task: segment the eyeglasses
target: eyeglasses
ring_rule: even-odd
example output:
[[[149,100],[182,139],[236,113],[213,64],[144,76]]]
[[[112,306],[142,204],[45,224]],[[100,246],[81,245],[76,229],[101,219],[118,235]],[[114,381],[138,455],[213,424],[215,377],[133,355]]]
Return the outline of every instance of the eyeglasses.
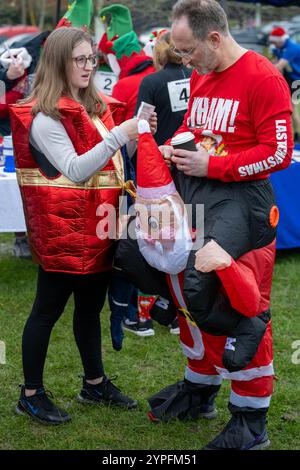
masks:
[[[175,48],[176,47],[171,48],[171,50],[173,53],[175,55],[180,58],[184,59],[191,58],[194,52],[198,46],[197,44],[196,46],[191,49],[190,50],[185,52],[186,51],[181,51]]]
[[[76,63],[76,64],[79,69],[83,69],[87,67],[86,66],[88,61],[90,62],[93,68],[95,68],[97,65],[97,57],[94,55],[87,57],[83,55],[81,56],[80,56],[72,58]]]

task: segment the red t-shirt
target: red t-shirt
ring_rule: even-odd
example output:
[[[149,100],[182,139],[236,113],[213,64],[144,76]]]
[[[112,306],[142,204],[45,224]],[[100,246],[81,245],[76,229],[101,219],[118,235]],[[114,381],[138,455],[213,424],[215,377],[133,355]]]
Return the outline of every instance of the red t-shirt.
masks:
[[[197,142],[201,141],[209,150],[210,156],[208,168],[208,178],[218,179],[226,182],[233,181],[241,181],[266,178],[271,172],[286,168],[290,164],[293,148],[291,117],[292,111],[290,92],[285,80],[276,68],[265,58],[252,51],[248,51],[232,65],[222,72],[212,72],[201,77],[194,70],[191,80],[191,92],[188,109],[183,124],[176,133],[190,131],[194,132]]]

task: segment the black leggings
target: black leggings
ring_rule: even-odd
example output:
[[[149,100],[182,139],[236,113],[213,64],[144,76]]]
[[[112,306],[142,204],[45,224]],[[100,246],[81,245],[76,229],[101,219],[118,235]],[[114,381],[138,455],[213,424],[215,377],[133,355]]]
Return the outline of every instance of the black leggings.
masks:
[[[109,281],[110,273],[101,273],[81,275],[53,272],[46,272],[39,266],[36,296],[31,313],[26,323],[23,334],[22,350],[23,354],[23,365],[26,389],[35,389],[43,386],[43,373],[47,350],[52,328],[63,312],[68,300],[73,292],[75,307],[73,321],[73,329],[75,338],[80,354],[86,379],[94,379],[104,375],[101,350],[101,336],[100,313],[104,304]]]

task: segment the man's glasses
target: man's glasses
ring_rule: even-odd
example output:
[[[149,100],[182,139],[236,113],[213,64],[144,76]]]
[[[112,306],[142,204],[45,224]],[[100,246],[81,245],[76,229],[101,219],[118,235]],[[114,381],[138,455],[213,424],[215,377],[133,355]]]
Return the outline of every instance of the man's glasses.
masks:
[[[188,51],[181,51],[175,48],[176,47],[171,48],[171,50],[173,53],[175,55],[180,58],[184,59],[191,58],[194,52],[198,46],[196,46],[194,47]]]
[[[95,68],[97,65],[97,57],[94,55],[87,57],[83,55],[81,56],[80,56],[72,58],[75,62],[78,68],[80,69],[84,69],[86,66],[88,61],[90,62],[93,68]]]

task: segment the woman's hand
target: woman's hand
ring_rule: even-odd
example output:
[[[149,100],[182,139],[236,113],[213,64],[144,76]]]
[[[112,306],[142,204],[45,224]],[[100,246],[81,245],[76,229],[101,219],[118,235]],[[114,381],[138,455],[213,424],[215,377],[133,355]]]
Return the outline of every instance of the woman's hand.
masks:
[[[156,133],[157,129],[157,113],[155,112],[153,112],[149,120],[150,130],[151,128],[151,133],[154,135]]]
[[[130,140],[134,140],[137,139],[138,135],[138,129],[137,122],[138,122],[137,118],[133,118],[126,121],[125,121],[119,125],[119,128],[123,130],[127,135]]]

